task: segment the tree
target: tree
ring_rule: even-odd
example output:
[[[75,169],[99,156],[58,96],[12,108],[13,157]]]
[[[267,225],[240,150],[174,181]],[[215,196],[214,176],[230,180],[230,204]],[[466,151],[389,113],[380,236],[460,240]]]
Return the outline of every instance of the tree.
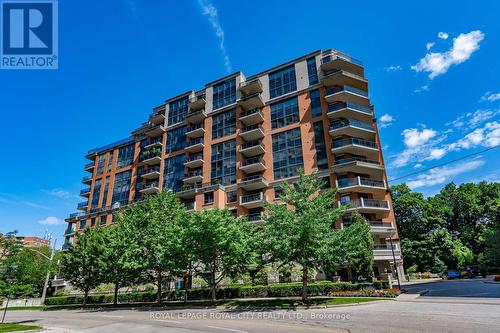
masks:
[[[134,269],[141,267],[155,283],[158,291],[157,302],[161,304],[162,296],[162,287],[166,278],[172,278],[184,274],[188,265],[186,253],[189,249],[186,245],[184,237],[188,219],[184,205],[179,201],[174,193],[170,191],[165,191],[155,195],[147,196],[144,202],[133,205],[123,213],[120,219],[120,226],[124,240],[129,245],[124,253],[124,262]]]
[[[489,234],[486,239],[484,252],[480,256],[479,263],[482,269],[487,270],[494,272],[500,272],[500,227],[497,227],[494,231]]]
[[[89,291],[100,285],[104,279],[103,273],[105,265],[103,261],[105,249],[107,245],[105,242],[104,229],[99,227],[87,229],[82,233],[76,233],[76,244],[72,244],[62,258],[61,269],[63,276],[73,285],[84,292],[84,300],[83,305],[87,305],[88,295]]]
[[[372,276],[373,271],[374,253],[373,255],[374,243],[370,230],[370,226],[364,217],[356,211],[352,217],[353,224],[352,224],[342,231],[345,236],[340,238],[343,250],[345,254],[345,261],[348,267],[354,268],[356,272],[369,276]]]
[[[252,230],[253,226],[249,224],[243,219],[238,219],[231,215],[227,209],[212,209],[199,212],[195,212],[191,214],[189,231],[192,242],[190,246],[195,259],[199,263],[198,272],[203,273],[208,273],[206,279],[209,284],[211,291],[211,297],[212,301],[216,301],[216,289],[219,283],[226,277],[234,277],[248,270],[255,262],[256,255],[254,242],[257,240],[253,236]]]
[[[302,267],[302,301],[307,301],[307,287],[309,270],[320,266],[320,259],[324,252],[322,247],[328,240],[332,240],[336,231],[331,224],[343,214],[344,208],[333,209],[334,198],[336,193],[334,189],[321,190],[323,183],[316,175],[304,175],[303,170],[299,170],[299,182],[293,185],[282,183],[283,194],[282,199],[283,203],[267,203],[267,212],[264,218],[264,232],[267,245],[267,251],[273,261],[285,264],[296,263]]]

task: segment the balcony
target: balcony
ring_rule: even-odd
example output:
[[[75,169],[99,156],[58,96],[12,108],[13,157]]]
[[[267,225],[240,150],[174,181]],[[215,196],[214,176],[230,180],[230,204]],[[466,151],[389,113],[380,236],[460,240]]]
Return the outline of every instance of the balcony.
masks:
[[[83,177],[82,182],[83,183],[89,185],[92,183],[92,177],[90,176],[85,176],[87,177]]]
[[[166,118],[165,115],[165,104],[154,109],[149,118],[149,121],[153,124],[164,124]]]
[[[391,223],[385,223],[381,221],[368,221],[368,222],[370,226],[370,232],[373,234],[389,235],[395,231],[395,228],[393,227]],[[345,223],[343,222],[342,224],[344,228],[349,226],[352,224],[350,223]]]
[[[249,126],[242,128],[240,132],[240,136],[246,141],[252,141],[260,139],[264,137],[264,130],[262,126],[258,124],[253,125]]]
[[[362,62],[346,54],[339,52],[334,51],[326,55],[321,58],[321,70],[325,72],[336,70],[345,70],[363,77],[364,73],[363,66]]]
[[[333,170],[334,172],[339,173],[354,172],[352,173],[365,174],[370,175],[370,177],[378,178],[382,178],[383,174],[384,168],[379,161],[375,160],[369,160],[365,158],[361,157],[350,157],[352,158],[337,159],[334,161]]]
[[[375,193],[383,195],[387,189],[385,181],[383,181],[358,176],[353,178],[345,178],[337,179],[336,184],[339,193],[353,192],[366,193]]]
[[[161,148],[163,144],[163,138],[161,135],[160,137],[152,138],[149,140],[147,142],[144,147],[145,150],[149,150],[153,148]]]
[[[245,207],[246,208],[250,209],[252,208],[263,207],[266,199],[262,192],[257,193],[243,196],[240,196],[240,205]]]
[[[244,124],[247,126],[255,125],[256,124],[261,123],[264,121],[264,117],[262,113],[261,109],[251,109],[253,110],[244,111],[240,113],[239,120]]]
[[[372,124],[363,123],[355,120],[347,119],[331,122],[329,130],[329,134],[334,137],[343,136],[358,137],[364,139],[374,139],[375,130]]]
[[[183,185],[181,189],[175,193],[177,196],[186,199],[194,198],[198,189],[202,188],[202,185],[198,183],[194,183],[196,184],[189,184]]]
[[[352,212],[358,209],[360,213],[379,213],[386,218],[390,212],[389,202],[386,200],[380,200],[361,198],[359,199],[354,199],[347,202],[341,204],[339,200],[338,205],[350,205],[346,212]]]
[[[322,80],[323,84],[328,87],[333,86],[350,86],[364,91],[368,91],[368,84],[367,80],[362,77],[352,73],[342,70],[336,70],[324,73]]]
[[[247,220],[252,223],[259,224],[263,223],[263,218],[261,213],[257,213],[255,214],[251,214],[247,215]]]
[[[186,137],[191,138],[203,137],[205,133],[204,124],[202,123],[198,123],[200,124],[193,124],[191,125],[187,128]]]
[[[141,158],[143,163],[149,165],[157,165],[161,163],[161,151],[153,150],[148,150],[150,151],[145,151],[141,153]]]
[[[156,137],[163,134],[165,131],[165,127],[162,125],[149,125],[145,131],[146,136],[151,137]]]
[[[262,107],[264,106],[264,102],[263,101],[260,93],[256,93],[243,97],[238,100],[238,104],[245,110],[249,110]]]
[[[393,244],[393,247],[389,244],[375,244],[374,247],[374,260],[379,261],[393,261],[395,256],[396,260],[401,260],[401,252],[397,244]],[[393,257],[393,253],[394,251],[394,255]]]
[[[202,166],[204,162],[203,155],[202,153],[198,153],[200,154],[190,155],[186,158],[184,165],[184,166],[192,169],[193,168],[198,168]]]
[[[374,160],[378,159],[379,152],[378,150],[378,146],[375,141],[370,141],[358,138],[346,138],[342,139],[335,139],[332,143],[332,149],[331,149],[334,154],[347,153],[358,155],[369,155],[370,159]]]
[[[251,191],[268,187],[269,186],[269,182],[261,175],[260,174],[256,174],[242,179],[239,183],[239,187],[244,189],[248,191]]]
[[[201,95],[190,98],[188,106],[189,109],[194,111],[195,110],[199,110],[204,108],[206,103],[205,97],[204,93],[203,95]]]
[[[149,168],[144,170],[144,173],[140,176],[144,179],[158,179],[160,176],[160,166],[154,166],[156,167]]]
[[[159,193],[160,189],[159,187],[159,183],[156,181],[153,182],[145,184],[142,185],[142,189],[140,191],[141,193],[146,194],[152,194]]]
[[[90,188],[85,188],[80,191],[80,196],[84,197],[88,197],[89,196],[91,191]]]
[[[248,80],[244,82],[240,82],[239,89],[243,95],[247,96],[250,95],[257,93],[261,93],[263,90],[261,81],[257,78],[254,79]]]
[[[373,112],[372,108],[352,103],[341,102],[337,102],[329,105],[328,110],[327,116],[331,119],[339,118],[352,119],[359,121],[366,122],[373,122]]]
[[[87,163],[84,168],[85,171],[89,172],[93,172],[95,164],[94,162],[90,162],[92,163]]]
[[[247,157],[251,157],[264,154],[265,150],[263,145],[261,141],[251,141],[240,146],[240,152]]]
[[[71,245],[71,243],[67,242],[65,242],[62,246],[62,250],[65,251],[69,249]]]
[[[261,157],[257,156],[258,157],[253,157],[247,159],[241,163],[239,169],[243,171],[248,174],[251,173],[259,172],[265,170],[266,170],[265,162],[264,161]]]
[[[184,204],[187,212],[195,211],[196,209],[196,202],[194,201],[190,202],[185,202]]]
[[[199,170],[195,170],[190,172],[186,174],[184,180],[183,178],[183,182],[187,184],[198,183],[203,181],[203,172],[200,168]]]
[[[78,203],[77,208],[79,210],[86,211],[88,207],[88,200],[83,202]]]
[[[202,122],[206,118],[206,114],[205,109],[200,109],[202,110],[192,111],[188,112],[187,116],[186,117],[186,121],[189,123],[193,123],[193,124]]]
[[[73,227],[69,227],[65,230],[64,234],[65,236],[69,236],[75,233],[75,231]]]
[[[200,138],[192,139],[188,142],[187,142],[185,150],[189,152],[193,152],[202,151],[204,148],[205,147],[203,138],[202,137],[198,137]]]
[[[364,106],[369,107],[369,96],[367,92],[348,86],[336,86],[325,89],[325,99],[327,103],[342,102],[346,103],[350,103]]]

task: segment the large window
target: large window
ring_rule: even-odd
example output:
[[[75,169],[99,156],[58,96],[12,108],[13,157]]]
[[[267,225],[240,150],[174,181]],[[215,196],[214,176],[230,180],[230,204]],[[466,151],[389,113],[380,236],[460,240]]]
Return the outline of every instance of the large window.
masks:
[[[109,186],[110,178],[108,175],[105,180],[104,191],[103,196],[102,207],[106,207],[106,203],[107,199]]]
[[[107,166],[108,173],[109,172],[112,170],[113,155],[113,152],[112,150],[109,154]]]
[[[131,171],[130,170],[116,174],[114,184],[112,202],[112,207],[116,203],[120,203],[121,206],[128,204],[130,185],[131,175]]]
[[[163,188],[167,188],[176,191],[180,189],[183,184],[184,172],[185,168],[184,165],[185,159],[185,155],[179,155],[165,160],[164,173],[163,182],[164,180]]]
[[[214,182],[219,182],[224,185],[235,183],[236,179],[236,141],[233,139],[218,144],[212,145],[211,166],[211,180]]]
[[[95,181],[91,204],[91,209],[94,209],[98,207],[99,200],[101,189],[101,185],[102,181],[103,180],[99,179]]]
[[[297,97],[291,98],[271,105],[271,121],[272,129],[280,128],[281,127],[298,122],[299,118],[298,104]]]
[[[133,144],[119,148],[117,163],[117,169],[121,168],[128,165],[132,164],[134,155],[134,144]]]
[[[213,86],[213,108],[214,110],[236,102],[236,78],[231,79]]]
[[[225,136],[235,133],[236,129],[236,109],[232,109],[213,116],[212,119],[212,138],[214,139]]]
[[[188,112],[189,96],[187,96],[182,98],[175,101],[169,103],[168,120],[168,124],[169,126],[184,121]]]
[[[324,134],[323,123],[322,121],[318,121],[313,124],[314,132],[314,136],[316,155],[316,162],[318,169],[328,169],[328,163],[326,151],[326,147]]]
[[[269,74],[269,79],[270,99],[287,93],[296,90],[296,85],[295,66],[291,64],[291,66]]]
[[[318,83],[318,77],[317,72],[316,61],[314,57],[307,59],[307,68],[308,72],[309,84],[312,85]]]
[[[300,129],[299,127],[294,129],[279,133],[272,136],[273,145],[273,164],[274,178],[275,180],[292,176],[297,175],[299,168],[303,167],[303,160]]]
[[[105,155],[106,154],[101,154],[103,155],[99,155],[97,159],[97,166],[96,175],[98,176],[102,174],[104,169]]]
[[[183,127],[179,127],[167,132],[166,151],[166,153],[169,153],[180,150],[185,148],[186,142],[186,137],[185,133],[187,132],[187,128],[188,127],[184,126]]]
[[[137,173],[135,185],[135,190],[134,201],[138,201],[142,198],[142,194],[141,192],[144,181],[143,177],[141,176],[145,173],[144,169],[145,170],[144,166],[139,166],[137,169]]]
[[[320,94],[319,90],[316,89],[309,92],[310,101],[311,115],[313,118],[321,115],[322,114],[321,103]]]

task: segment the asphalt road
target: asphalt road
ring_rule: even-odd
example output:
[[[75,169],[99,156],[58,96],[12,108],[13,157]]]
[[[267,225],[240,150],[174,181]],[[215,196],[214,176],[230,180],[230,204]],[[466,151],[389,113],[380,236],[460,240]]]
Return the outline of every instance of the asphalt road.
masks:
[[[468,279],[444,280],[435,282],[415,284],[401,287],[412,293],[416,292],[427,291],[424,295],[426,297],[477,297],[500,298],[500,284],[496,283],[492,283],[492,277],[488,277],[485,279],[482,278]]]
[[[146,332],[221,332],[252,333],[305,332],[480,332],[500,332],[500,298],[490,297],[449,297],[427,296],[396,301],[385,301],[360,305],[321,309],[292,311],[288,310],[254,310],[250,311],[210,309],[194,310],[167,310],[153,311],[149,309],[131,310],[83,311],[16,311],[8,312],[7,317],[8,322],[34,323],[48,328],[47,332],[107,332],[111,333]],[[458,289],[458,283],[463,283],[462,287],[482,291],[484,281],[476,280],[471,282],[453,281],[435,282],[432,287],[437,294],[440,290],[449,294]],[[492,291],[494,295],[499,285],[493,285]]]

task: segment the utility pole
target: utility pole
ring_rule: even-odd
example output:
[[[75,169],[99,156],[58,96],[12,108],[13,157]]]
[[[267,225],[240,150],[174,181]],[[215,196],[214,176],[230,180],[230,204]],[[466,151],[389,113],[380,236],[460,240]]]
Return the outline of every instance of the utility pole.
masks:
[[[49,281],[52,263],[55,253],[55,248],[57,241],[57,239],[55,239],[54,242],[51,252],[50,258],[48,258],[49,262],[49,266],[47,272],[43,289],[41,300],[41,305],[44,305],[45,300]]]
[[[393,259],[394,266],[394,270],[396,274],[396,276],[398,283],[398,287],[400,291],[401,289],[401,285],[398,272],[397,271],[397,265],[394,250],[393,242],[392,237],[392,232],[389,237],[391,248]]]

